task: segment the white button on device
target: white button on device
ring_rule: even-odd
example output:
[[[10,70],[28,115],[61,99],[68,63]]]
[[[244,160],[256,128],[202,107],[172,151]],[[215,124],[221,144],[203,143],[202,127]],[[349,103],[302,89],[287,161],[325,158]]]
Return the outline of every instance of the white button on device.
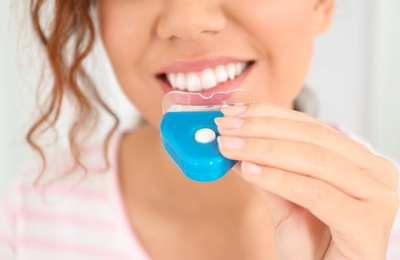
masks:
[[[195,134],[195,140],[200,143],[209,143],[215,140],[216,138],[216,134],[212,129],[206,128],[205,128],[198,130]]]

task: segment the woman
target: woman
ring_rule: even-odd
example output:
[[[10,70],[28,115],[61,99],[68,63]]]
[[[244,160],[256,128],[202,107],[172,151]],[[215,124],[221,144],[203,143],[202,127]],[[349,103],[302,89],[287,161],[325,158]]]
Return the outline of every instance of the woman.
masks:
[[[4,197],[5,216],[0,222],[5,231],[1,242],[4,257],[23,259],[310,259],[385,259],[392,227],[398,205],[397,185],[399,172],[392,163],[375,155],[365,147],[329,126],[304,113],[294,110],[296,98],[301,90],[309,68],[314,37],[329,29],[335,0],[271,0],[227,1],[139,0],[55,1],[54,15],[49,31],[43,30],[42,11],[45,1],[31,0],[31,9],[34,25],[46,50],[54,81],[51,94],[40,118],[28,134],[28,140],[37,151],[43,151],[36,138],[41,131],[57,123],[63,98],[68,97],[79,115],[71,125],[69,139],[75,167],[67,169],[56,161],[64,157],[59,155],[52,159],[45,158],[45,169],[38,179],[37,170],[28,169]],[[174,89],[208,94],[240,88],[249,91],[255,98],[256,103],[222,109],[224,117],[216,119],[219,132],[219,150],[226,158],[239,161],[233,172],[216,182],[205,184],[193,182],[183,176],[164,150],[159,139],[159,126],[162,116],[161,104],[164,95]],[[123,134],[113,134],[108,156],[111,165],[105,173],[99,175],[95,169],[101,162],[87,163],[79,134],[91,129],[93,114],[97,105],[110,112],[81,66],[97,37],[102,40],[122,90],[140,112],[145,122],[138,128]],[[69,41],[73,47],[72,63],[68,63],[66,48]],[[44,185],[32,187],[34,180],[52,179]],[[91,10],[96,10],[96,21],[90,15]],[[96,36],[95,22],[100,26]]]

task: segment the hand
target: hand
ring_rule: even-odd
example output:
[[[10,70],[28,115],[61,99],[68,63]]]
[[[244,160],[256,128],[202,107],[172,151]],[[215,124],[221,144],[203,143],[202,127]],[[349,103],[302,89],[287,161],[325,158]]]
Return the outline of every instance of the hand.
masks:
[[[260,193],[267,207],[275,227],[275,240],[279,259],[364,259],[385,259],[391,228],[398,208],[399,200],[396,192],[399,174],[396,167],[390,162],[375,155],[364,146],[350,139],[341,133],[306,114],[264,103],[257,103],[249,105],[223,108],[224,117],[215,119],[221,135],[218,139],[220,152],[227,158],[240,161],[234,168],[244,180],[253,185]]]

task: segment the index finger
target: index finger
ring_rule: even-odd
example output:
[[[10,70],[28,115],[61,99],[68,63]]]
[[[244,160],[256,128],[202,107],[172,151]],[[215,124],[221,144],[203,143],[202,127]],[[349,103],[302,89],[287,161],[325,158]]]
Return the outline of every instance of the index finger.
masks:
[[[222,113],[226,116],[234,116],[243,118],[250,117],[272,117],[297,121],[313,123],[329,129],[333,132],[343,135],[343,133],[337,129],[322,122],[316,119],[310,115],[306,113],[282,107],[269,103],[263,102],[261,103],[254,103],[245,105],[235,106],[226,107],[222,109]],[[356,145],[366,151],[371,152],[366,146],[362,144],[357,142],[352,142]]]

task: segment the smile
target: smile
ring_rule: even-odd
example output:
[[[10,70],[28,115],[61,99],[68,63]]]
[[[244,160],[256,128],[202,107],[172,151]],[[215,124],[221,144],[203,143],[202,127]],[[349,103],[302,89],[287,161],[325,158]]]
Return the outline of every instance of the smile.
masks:
[[[195,92],[199,92],[211,89],[219,85],[228,81],[233,80],[242,74],[248,66],[250,62],[238,62],[236,63],[230,63],[226,65],[219,65],[214,68],[208,68],[200,72],[193,72],[185,73],[181,72],[177,73],[169,73],[165,74],[166,79],[173,89],[183,91]]]
[[[171,62],[162,68],[156,75],[164,91],[168,92],[172,90],[176,90],[188,92],[192,92],[206,94],[211,94],[217,91],[228,91],[233,89],[240,88],[241,84],[249,73],[250,69],[255,62],[251,60],[240,60],[235,58],[223,56],[211,56],[204,59],[192,61],[179,60]]]

